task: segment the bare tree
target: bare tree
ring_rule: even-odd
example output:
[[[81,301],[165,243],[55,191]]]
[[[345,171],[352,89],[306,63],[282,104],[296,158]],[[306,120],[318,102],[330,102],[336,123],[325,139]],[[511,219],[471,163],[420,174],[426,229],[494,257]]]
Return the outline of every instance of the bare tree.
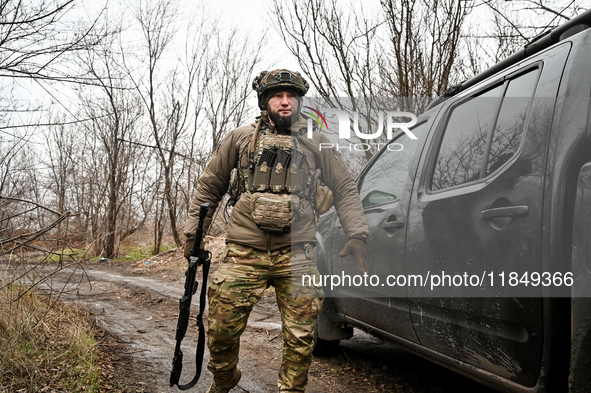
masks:
[[[335,0],[274,0],[272,12],[276,25],[276,29],[281,35],[289,50],[295,57],[304,73],[311,81],[312,85],[319,95],[326,98],[343,96],[354,97],[370,94],[376,86],[374,82],[377,75],[377,63],[379,56],[377,42],[374,41],[378,27],[383,24],[383,20],[366,16],[362,11],[358,12],[343,7]]]
[[[247,99],[251,96],[252,88],[252,79],[261,60],[261,53],[264,44],[262,39],[257,42],[252,42],[247,38],[242,37],[238,29],[233,29],[224,36],[217,32],[217,38],[220,44],[211,55],[207,70],[210,81],[205,87],[206,91],[205,103],[206,115],[211,130],[212,142],[212,151],[218,145],[225,134],[242,123],[247,117],[250,107]]]
[[[175,33],[175,26],[174,21],[176,14],[175,4],[169,0],[157,1],[154,5],[141,3],[135,11],[135,19],[139,22],[144,38],[144,48],[147,53],[143,57],[147,64],[147,74],[144,81],[134,77],[131,67],[127,67],[130,77],[146,108],[152,133],[163,170],[164,182],[164,196],[167,203],[170,223],[174,240],[177,246],[182,246],[176,223],[176,202],[172,194],[172,178],[174,169],[176,148],[178,140],[185,128],[184,126],[187,121],[187,110],[188,100],[184,99],[184,104],[182,109],[180,101],[175,95],[176,90],[171,95],[164,121],[159,120],[157,110],[157,90],[161,88],[157,79],[157,69],[161,62],[162,58],[171,42]],[[178,81],[174,72],[170,79],[174,91],[178,86]],[[186,90],[190,92],[190,85]]]
[[[46,151],[48,156],[46,163],[47,168],[49,168],[47,179],[44,183],[43,187],[56,197],[52,205],[56,206],[56,210],[60,212],[72,211],[72,206],[69,200],[73,188],[75,188],[76,180],[76,168],[79,164],[80,153],[78,152],[80,139],[76,132],[75,128],[67,125],[61,120],[56,120],[56,124],[49,127],[48,143]],[[64,229],[61,222],[57,227],[56,240],[57,238],[56,248],[64,245],[59,243],[67,239],[68,235]]]
[[[96,20],[84,28],[73,28],[76,21],[68,20],[67,16],[74,7],[75,0],[39,1],[0,0],[0,49],[3,54],[0,58],[0,78],[34,78],[44,80],[76,81],[80,82],[85,80],[81,74],[76,75],[64,73],[68,69],[60,67],[60,62],[65,60],[66,55],[79,51],[85,50],[100,39],[100,34],[91,34],[94,30]]]
[[[382,87],[386,94],[393,97],[433,97],[441,94],[448,88],[454,77],[454,66],[458,64],[459,44],[462,34],[462,26],[472,6],[471,1],[435,0],[408,0],[394,1],[382,0],[381,4],[386,16],[386,22],[390,39],[389,45],[384,48],[386,54],[379,70],[384,79]],[[420,113],[425,108],[418,106],[408,108]]]
[[[104,193],[106,200],[106,207],[104,231],[104,240],[96,243],[98,248],[103,251],[108,258],[114,257],[116,250],[118,219],[124,200],[131,195],[133,185],[129,181],[131,164],[136,158],[136,150],[140,146],[126,142],[140,140],[138,127],[141,111],[138,100],[130,93],[130,87],[126,85],[124,75],[120,69],[118,55],[113,49],[112,45],[105,44],[101,51],[95,50],[89,52],[84,60],[88,68],[88,73],[93,76],[100,89],[92,88],[81,92],[82,107],[85,112],[85,117],[91,120],[83,124],[86,132],[98,141],[99,145],[92,144],[94,152],[103,163],[92,164],[97,165],[94,169],[100,171],[104,170],[104,186],[102,190],[100,185],[95,186],[94,192]],[[102,178],[95,173],[95,180]],[[95,235],[95,239],[100,236],[98,231]],[[95,220],[95,230],[99,229]]]
[[[472,72],[466,72],[465,79],[475,75],[519,50],[542,34],[566,21],[585,10],[579,1],[573,0],[518,0],[509,2],[496,0],[474,0],[474,7],[482,19],[490,21],[484,24],[478,21],[468,23],[467,29],[464,33],[464,43],[465,47],[462,54],[466,60],[463,64],[464,69]]]
[[[379,47],[378,31],[384,24],[384,20],[363,10],[364,8],[354,9],[352,4],[348,7],[335,0],[274,0],[272,14],[276,29],[281,35],[289,50],[296,58],[304,74],[309,78],[314,89],[326,102],[331,107],[353,112],[359,111],[360,119],[370,128],[375,126],[376,115],[381,108],[380,100],[381,94],[379,87],[380,83],[379,66],[382,54]],[[367,159],[371,158],[372,152],[368,150],[365,154]],[[344,97],[345,101],[338,98]]]
[[[54,183],[48,184],[45,180],[45,171],[40,168],[43,161],[47,162],[45,155],[47,145],[41,134],[50,127],[71,124],[76,121],[47,116],[47,108],[40,96],[29,98],[21,87],[32,81],[45,88],[51,84],[65,82],[77,84],[89,83],[89,79],[77,68],[72,60],[74,55],[93,47],[107,34],[96,27],[100,14],[92,21],[74,20],[75,1],[71,0],[44,1],[36,0],[26,2],[15,0],[0,0],[0,89],[0,145],[6,149],[0,149],[0,191],[7,209],[5,223],[17,231],[26,232],[34,228],[45,228],[52,219],[48,210],[37,206],[54,206],[52,202],[43,200],[55,196],[57,204],[56,209],[61,214],[67,211],[65,201],[66,173],[71,168],[66,151],[58,154],[62,160],[55,155],[48,160],[57,163],[56,167],[51,166]],[[27,214],[19,210],[27,204],[38,204]],[[57,225],[58,235],[66,221],[60,221]],[[20,202],[5,198],[20,198],[26,202]],[[28,249],[33,246],[27,242]]]
[[[227,132],[243,121],[248,110],[247,99],[251,92],[250,83],[256,65],[260,60],[261,42],[253,46],[234,29],[227,33],[218,30],[218,21],[210,20],[203,13],[197,29],[189,30],[184,59],[180,60],[166,73],[167,62],[164,57],[170,47],[175,31],[176,11],[171,1],[162,0],[151,4],[141,4],[134,12],[135,18],[139,22],[144,39],[143,53],[136,62],[128,59],[126,66],[132,81],[145,106],[156,151],[162,167],[163,185],[162,194],[166,201],[168,219],[175,244],[180,247],[183,243],[177,229],[177,218],[179,214],[179,197],[191,186],[195,160],[195,142],[199,141],[209,154]],[[138,73],[136,68],[131,65],[137,63],[146,64],[145,72]],[[213,139],[202,140],[208,133]],[[202,119],[206,119],[208,127],[204,127]],[[189,183],[183,182],[186,173]],[[188,195],[184,207],[188,207]]]

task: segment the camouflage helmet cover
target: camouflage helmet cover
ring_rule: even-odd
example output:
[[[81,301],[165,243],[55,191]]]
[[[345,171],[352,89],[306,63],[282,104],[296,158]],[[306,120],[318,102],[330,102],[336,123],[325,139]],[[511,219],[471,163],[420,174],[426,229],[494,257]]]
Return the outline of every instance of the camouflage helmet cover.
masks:
[[[262,110],[266,109],[266,104],[273,93],[281,90],[290,91],[299,99],[305,95],[309,88],[309,84],[298,72],[290,71],[286,69],[279,69],[271,71],[263,71],[255,78],[252,85],[254,90],[257,92],[259,108]]]

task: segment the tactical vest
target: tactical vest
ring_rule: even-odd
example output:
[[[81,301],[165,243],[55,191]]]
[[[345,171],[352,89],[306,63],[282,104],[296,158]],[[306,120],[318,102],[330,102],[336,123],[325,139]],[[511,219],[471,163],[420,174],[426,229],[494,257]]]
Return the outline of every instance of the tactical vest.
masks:
[[[251,208],[252,218],[260,229],[275,232],[281,232],[288,233],[292,222],[308,212],[300,208],[300,197],[310,200],[313,206],[317,187],[320,177],[320,170],[318,169],[311,173],[304,153],[300,146],[298,139],[294,136],[277,134],[265,127],[257,133],[256,141],[250,159],[250,165],[246,168],[237,168],[232,171],[230,182],[230,204],[235,204],[241,193],[247,191],[251,192]]]

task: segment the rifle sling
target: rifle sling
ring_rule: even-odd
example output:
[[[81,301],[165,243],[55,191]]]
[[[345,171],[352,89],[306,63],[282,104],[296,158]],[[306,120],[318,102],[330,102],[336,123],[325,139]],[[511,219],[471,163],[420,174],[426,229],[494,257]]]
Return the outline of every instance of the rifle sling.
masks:
[[[200,306],[199,312],[196,318],[199,333],[196,351],[196,373],[192,380],[188,383],[183,385],[177,383],[177,387],[181,390],[187,390],[193,387],[197,383],[200,378],[204,355],[205,341],[205,331],[203,321],[203,314],[205,309],[208,277],[210,266],[210,258],[206,258],[203,264],[203,281],[200,293]]]

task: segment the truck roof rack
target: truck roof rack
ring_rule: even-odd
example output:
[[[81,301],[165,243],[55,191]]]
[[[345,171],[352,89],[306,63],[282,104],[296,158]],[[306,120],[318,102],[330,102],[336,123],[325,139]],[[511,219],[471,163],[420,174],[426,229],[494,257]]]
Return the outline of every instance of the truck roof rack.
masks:
[[[591,10],[588,10],[583,13],[575,17],[563,24],[551,30],[549,30],[535,37],[519,51],[515,53],[470,79],[448,89],[443,94],[432,101],[427,108],[428,110],[443,102],[448,98],[453,96],[502,70],[507,68],[571,36],[591,27]]]

